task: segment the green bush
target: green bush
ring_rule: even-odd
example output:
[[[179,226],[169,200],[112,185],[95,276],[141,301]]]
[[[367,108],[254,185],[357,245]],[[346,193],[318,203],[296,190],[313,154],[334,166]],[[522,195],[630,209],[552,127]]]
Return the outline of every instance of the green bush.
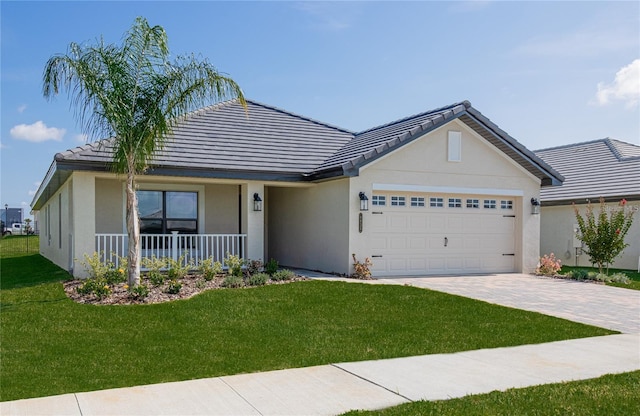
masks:
[[[192,260],[185,262],[186,253],[182,255],[176,260],[172,259],[166,260],[168,270],[167,271],[168,278],[172,280],[180,279],[184,278],[193,267],[193,263]]]
[[[121,268],[115,269],[115,268],[107,270],[104,277],[108,284],[114,284],[123,283],[127,281],[127,276],[124,268],[120,267]]]
[[[272,258],[271,258],[266,264],[264,268],[266,273],[271,276],[275,274],[278,270],[279,266],[279,262]]]
[[[75,289],[80,294],[92,294],[101,299],[111,294],[112,290],[105,278],[90,278],[85,280],[82,285]]]
[[[286,269],[283,269],[278,271],[271,276],[272,280],[279,281],[291,280],[296,276],[295,273],[290,270]]]
[[[266,283],[269,279],[269,275],[265,273],[257,273],[251,275],[248,280],[249,285],[254,286],[261,286],[266,284]]]
[[[143,258],[141,261],[142,266],[148,269],[147,276],[150,282],[155,286],[159,286],[164,284],[166,278],[162,271],[163,269],[167,268],[166,259],[157,257],[154,255],[149,258]]]
[[[160,286],[163,285],[166,279],[166,275],[162,272],[157,270],[150,270],[147,274],[147,276],[152,285],[156,286]]]
[[[243,286],[244,282],[241,276],[237,276],[233,274],[228,274],[225,278],[222,283],[223,288],[224,287],[231,288],[238,288]]]
[[[588,275],[589,273],[587,270],[583,269],[576,269],[567,273],[567,277],[569,277],[576,280],[584,280],[588,279]]]
[[[223,268],[221,263],[217,261],[214,262],[212,257],[201,261],[199,268],[199,271],[203,276],[205,280],[210,281],[214,279],[217,275],[223,273]]]
[[[630,284],[631,280],[630,279],[626,274],[622,273],[618,272],[620,273],[615,273],[608,277],[610,278],[609,282],[614,283]]]
[[[182,287],[182,282],[181,284],[178,280],[172,279],[168,281],[168,284],[166,290],[167,293],[171,294],[175,294],[179,293]]]
[[[147,285],[143,284],[139,284],[128,289],[129,295],[131,298],[140,300],[145,298],[149,295],[150,291],[149,287]]]
[[[238,277],[242,277],[242,267],[244,264],[244,260],[237,256],[227,253],[227,258],[224,259],[224,263],[228,268],[229,275],[230,274]]]

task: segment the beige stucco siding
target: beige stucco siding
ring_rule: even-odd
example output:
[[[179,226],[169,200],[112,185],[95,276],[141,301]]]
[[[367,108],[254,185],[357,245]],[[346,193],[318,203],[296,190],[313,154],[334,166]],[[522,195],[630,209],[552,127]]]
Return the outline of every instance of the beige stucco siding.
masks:
[[[338,273],[348,273],[350,268],[349,236],[350,232],[349,215],[350,203],[349,178],[322,183],[310,188],[290,188],[270,187],[268,194],[268,256],[275,259],[284,265]]]
[[[125,232],[124,209],[124,193],[122,180],[103,178],[96,178],[95,185],[97,191],[95,196],[96,216],[96,233],[121,233]]]
[[[240,190],[238,185],[210,184],[205,186],[204,196],[205,200],[204,234],[230,234],[239,232],[239,200]]]
[[[72,256],[72,248],[70,242],[71,235],[73,234],[70,214],[71,210],[73,181],[70,177],[51,198],[45,203],[40,212],[40,216],[42,224],[40,230],[40,253],[57,265],[65,270],[69,270],[71,266]]]
[[[574,226],[577,222],[572,205],[565,206],[543,206],[541,210],[541,229],[540,250],[541,254],[554,253],[565,265],[576,266],[576,251],[574,247]],[[640,215],[637,210],[634,215],[634,220],[625,240],[629,245],[611,267],[632,270],[637,270],[640,257]],[[589,257],[586,253],[578,256],[577,266],[590,267]],[[578,205],[581,215],[586,214],[586,204]],[[640,201],[629,202],[629,206],[640,208]],[[599,207],[595,206],[595,211],[599,213]]]
[[[539,180],[492,146],[465,125],[456,120],[399,149],[361,169],[359,176],[351,179],[349,200],[351,204],[350,212],[351,250],[361,259],[372,254],[369,246],[370,236],[367,226],[372,214],[372,208],[364,214],[364,228],[362,233],[358,233],[358,192],[363,191],[371,198],[375,187],[381,185],[402,185],[421,189],[427,193],[481,195],[491,191],[496,195],[504,194],[513,196],[516,202],[514,208],[516,219],[516,271],[530,272],[535,269],[539,254],[539,216],[531,214],[530,198],[539,198]],[[448,131],[462,131],[462,149],[460,162],[448,162],[447,157]]]

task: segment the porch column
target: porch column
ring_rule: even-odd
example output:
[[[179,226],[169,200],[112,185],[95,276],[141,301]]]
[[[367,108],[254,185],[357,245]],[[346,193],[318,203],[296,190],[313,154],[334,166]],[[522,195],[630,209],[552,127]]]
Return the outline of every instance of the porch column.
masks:
[[[96,250],[95,245],[96,216],[95,197],[95,178],[92,174],[83,172],[74,172],[72,183],[72,188],[70,205],[73,213],[71,228],[68,232],[62,235],[69,235],[72,242],[73,274],[76,277],[86,277],[87,273],[81,263],[84,261],[84,254],[90,255]]]
[[[264,205],[266,205],[263,183],[250,182],[242,185],[242,199],[243,203],[242,212],[242,233],[247,234],[247,242],[245,256],[248,259],[264,261],[264,229],[265,225],[264,216]],[[263,209],[260,211],[254,211],[254,194],[257,193],[263,201]]]

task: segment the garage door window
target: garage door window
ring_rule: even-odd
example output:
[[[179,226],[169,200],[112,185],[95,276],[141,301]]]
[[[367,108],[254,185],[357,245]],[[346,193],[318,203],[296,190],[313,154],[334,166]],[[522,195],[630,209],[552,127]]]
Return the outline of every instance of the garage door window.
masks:
[[[411,197],[411,206],[414,207],[425,207],[425,198],[423,197]]]
[[[431,197],[430,200],[430,207],[443,207],[443,198],[435,197]]]
[[[501,203],[501,209],[512,210],[513,208],[513,201],[509,200],[502,200]]]
[[[391,206],[404,206],[406,205],[405,198],[404,196],[391,196]]]
[[[467,199],[466,202],[466,208],[479,208],[479,200],[477,199]]]
[[[460,198],[449,198],[448,201],[448,207],[451,208],[460,208],[462,207],[462,203]]]
[[[484,205],[483,205],[485,209],[496,209],[496,200],[484,200]]]
[[[372,197],[372,205],[375,206],[386,206],[386,196],[379,195],[375,195],[373,196]]]

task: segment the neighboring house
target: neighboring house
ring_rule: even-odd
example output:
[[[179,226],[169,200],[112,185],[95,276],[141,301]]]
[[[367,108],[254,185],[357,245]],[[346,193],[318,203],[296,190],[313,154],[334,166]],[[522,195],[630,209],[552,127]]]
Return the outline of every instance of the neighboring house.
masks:
[[[575,203],[584,217],[589,200],[594,206],[595,212],[599,213],[599,198],[604,197],[607,203],[615,205],[625,198],[631,207],[640,207],[640,146],[608,138],[535,151],[536,155],[542,159],[563,175],[565,180],[562,186],[541,189],[541,253],[548,254],[552,252],[567,265],[591,266],[588,256],[580,250],[581,242],[574,238],[577,223],[572,204]],[[640,267],[640,214],[636,211],[633,224],[627,235],[626,240],[629,245],[615,262],[612,267],[635,270]]]
[[[564,178],[465,101],[356,133],[249,100],[247,112],[234,100],[195,111],[179,125],[144,175],[138,177],[143,256],[186,254],[196,260],[210,256],[220,260],[229,252],[251,259],[277,259],[281,265],[345,274],[352,273],[352,252],[361,261],[371,256],[374,276],[515,272],[533,272],[539,258],[539,216],[532,214],[531,200],[539,198],[540,188],[560,184]],[[104,140],[57,154],[32,202],[33,209],[40,212],[41,254],[79,277],[86,273],[80,264],[84,254],[117,252],[124,256],[126,244],[124,177],[110,173],[111,140]],[[362,210],[361,202],[368,202],[368,210]]]

